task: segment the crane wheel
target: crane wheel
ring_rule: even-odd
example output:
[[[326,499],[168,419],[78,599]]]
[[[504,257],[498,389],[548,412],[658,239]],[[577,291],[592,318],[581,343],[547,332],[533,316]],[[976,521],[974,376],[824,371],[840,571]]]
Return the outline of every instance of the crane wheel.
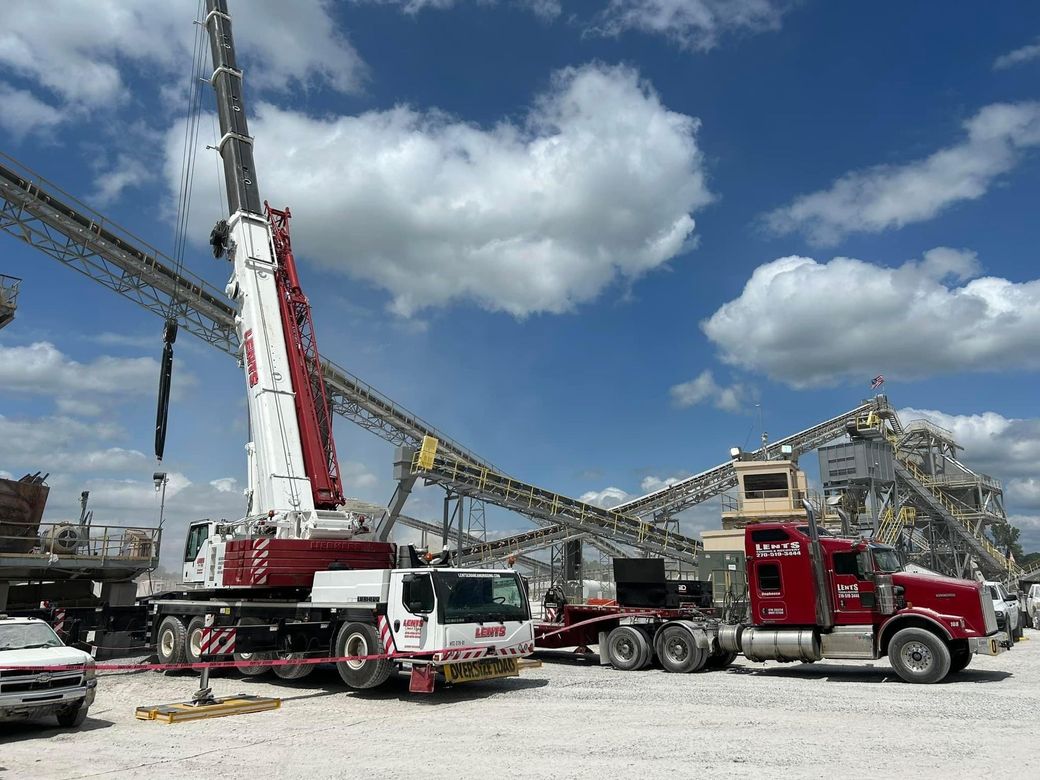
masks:
[[[336,657],[353,656],[365,656],[382,654],[384,650],[375,626],[363,623],[353,622],[344,624],[337,633],[335,643],[335,653]],[[366,689],[376,687],[387,681],[395,669],[393,661],[389,659],[369,659],[353,661],[341,661],[336,663],[337,670],[345,683],[353,689]]]
[[[183,663],[185,659],[187,631],[183,622],[177,617],[170,616],[163,619],[159,627],[156,638],[156,652],[160,664],[176,664]]]
[[[606,642],[606,651],[609,662],[616,669],[624,671],[632,671],[642,669],[648,664],[652,656],[650,644],[645,634],[636,627],[624,625],[616,627],[608,634]]]
[[[272,659],[274,654],[269,652],[247,653],[235,652],[233,656],[237,671],[246,676],[258,676],[266,673],[271,667],[260,663]],[[245,617],[238,621],[238,626],[262,625],[263,621],[257,618]]]
[[[201,616],[195,616],[189,623],[187,628],[185,646],[185,657],[188,663],[198,663],[202,661],[201,654],[201,647],[202,633],[205,628],[205,618]]]
[[[280,679],[288,681],[301,679],[307,676],[314,670],[315,664],[286,664],[272,666],[275,675]],[[304,654],[298,653],[287,652],[285,653],[277,653],[275,656],[276,660],[291,660],[304,657]]]

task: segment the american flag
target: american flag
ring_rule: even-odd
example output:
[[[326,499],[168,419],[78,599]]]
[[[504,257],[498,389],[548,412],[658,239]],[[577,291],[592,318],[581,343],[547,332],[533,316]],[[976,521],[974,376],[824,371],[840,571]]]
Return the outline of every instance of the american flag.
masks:
[[[871,385],[871,389],[874,390],[879,389],[883,385],[885,381],[884,376],[880,374],[873,378]]]

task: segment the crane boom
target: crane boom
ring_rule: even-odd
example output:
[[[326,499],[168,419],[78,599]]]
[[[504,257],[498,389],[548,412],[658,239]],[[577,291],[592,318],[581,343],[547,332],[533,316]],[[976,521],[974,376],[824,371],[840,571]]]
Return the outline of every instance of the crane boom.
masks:
[[[231,21],[226,0],[207,0],[205,26],[209,36],[214,69],[211,82],[216,94],[221,137],[217,147],[222,157],[230,217],[218,223],[210,239],[217,257],[226,253],[234,268],[226,290],[240,310],[235,322],[246,378],[252,441],[247,447],[249,458],[250,515],[272,513],[287,538],[348,532],[350,528],[329,513],[344,502],[332,434],[331,417],[323,383],[309,304],[299,285],[288,232],[289,211],[262,210],[243,95],[242,72],[237,67]],[[314,510],[326,510],[325,523]]]

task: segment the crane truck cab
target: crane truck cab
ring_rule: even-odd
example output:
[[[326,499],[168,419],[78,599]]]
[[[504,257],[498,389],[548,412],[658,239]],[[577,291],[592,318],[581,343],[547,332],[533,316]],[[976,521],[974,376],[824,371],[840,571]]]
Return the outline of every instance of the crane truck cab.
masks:
[[[907,682],[934,683],[966,667],[975,653],[995,655],[1010,647],[1009,635],[999,630],[991,598],[979,582],[906,573],[894,548],[869,540],[817,535],[810,516],[810,527],[794,523],[757,523],[745,529],[745,550],[749,582],[750,624],[738,635],[740,649],[750,660],[813,661],[824,659],[876,659],[887,656],[895,672]]]

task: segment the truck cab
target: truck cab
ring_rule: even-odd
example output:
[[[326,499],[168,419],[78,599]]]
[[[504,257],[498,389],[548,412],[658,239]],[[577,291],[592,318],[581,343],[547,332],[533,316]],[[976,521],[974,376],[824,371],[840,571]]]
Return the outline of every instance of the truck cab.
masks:
[[[906,573],[895,549],[873,541],[832,536],[815,531],[810,517],[810,526],[797,523],[756,523],[745,528],[745,549],[749,582],[750,624],[741,640],[743,653],[753,660],[818,660],[822,658],[871,659],[887,656],[900,677],[911,682],[935,682],[964,668],[976,652],[995,655],[1009,646],[1009,636],[999,630],[991,599],[978,582]]]

